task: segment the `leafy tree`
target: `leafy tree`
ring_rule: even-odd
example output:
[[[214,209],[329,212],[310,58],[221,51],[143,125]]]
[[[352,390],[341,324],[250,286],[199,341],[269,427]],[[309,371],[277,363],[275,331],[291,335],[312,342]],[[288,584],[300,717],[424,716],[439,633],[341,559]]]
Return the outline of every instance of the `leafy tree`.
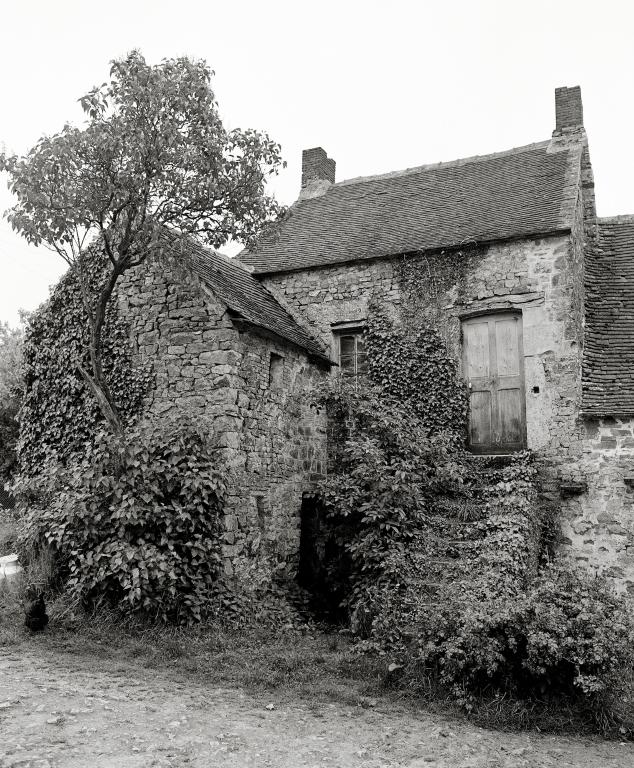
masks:
[[[79,275],[83,300],[89,320],[91,372],[78,363],[78,370],[93,393],[112,432],[122,434],[122,421],[103,369],[103,332],[108,304],[118,280],[128,270],[167,250],[178,254],[178,240],[196,235],[215,248],[232,239],[250,241],[264,224],[280,212],[278,204],[264,192],[266,177],[277,172],[280,164],[280,146],[256,130],[224,129],[210,82],[212,74],[206,63],[185,58],[167,59],[151,67],[137,50],[123,59],[112,63],[109,81],[95,88],[79,100],[87,119],[83,128],[66,125],[59,134],[43,138],[23,157],[0,155],[0,170],[8,172],[10,189],[18,201],[5,215],[12,226],[32,244],[46,246],[61,256]],[[108,268],[102,281],[95,282],[95,249],[86,246],[96,240],[108,258]]]
[[[16,457],[15,450],[19,431],[17,416],[24,385],[21,367],[24,330],[22,325],[12,329],[7,323],[0,323],[0,487],[8,479],[15,464]],[[24,322],[26,315],[22,314],[20,320]]]

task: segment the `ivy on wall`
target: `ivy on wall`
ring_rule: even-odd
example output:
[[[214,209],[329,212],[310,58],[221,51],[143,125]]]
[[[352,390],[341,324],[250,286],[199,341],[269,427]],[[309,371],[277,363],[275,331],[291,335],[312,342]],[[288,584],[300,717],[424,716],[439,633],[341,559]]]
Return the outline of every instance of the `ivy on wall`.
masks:
[[[463,299],[472,294],[472,286],[469,279],[473,272],[475,262],[483,260],[486,254],[486,249],[481,247],[470,247],[448,252],[442,251],[435,254],[421,254],[417,257],[406,257],[398,265],[397,276],[404,307],[408,308],[401,319],[404,325],[416,326],[420,322],[437,322],[440,317],[445,315],[447,298],[450,297],[456,303],[461,303]]]
[[[459,378],[456,361],[451,357],[441,334],[431,324],[422,324],[417,328],[392,323],[385,312],[374,303],[370,308],[365,334],[365,340],[368,358],[368,375],[370,380],[381,388],[384,395],[408,406],[424,426],[433,434],[445,434],[458,444],[463,444],[466,433],[468,402],[466,390]]]
[[[441,526],[437,531],[434,513],[438,505],[441,520],[453,514],[447,509],[475,508],[478,521],[473,523],[473,537],[470,570],[481,573],[492,591],[503,587],[511,591],[524,584],[529,573],[534,577],[538,562],[546,556],[543,538],[544,517],[535,486],[536,475],[528,453],[517,456],[510,467],[504,469],[472,456],[466,449],[468,393],[461,377],[455,352],[445,340],[447,291],[456,291],[456,301],[465,282],[465,271],[476,254],[468,252],[402,262],[399,273],[401,293],[400,316],[396,319],[378,298],[370,302],[364,338],[367,355],[367,381],[358,385],[354,397],[338,392],[328,398],[329,435],[336,452],[331,451],[330,478],[322,489],[324,502],[336,526],[335,511],[345,507],[344,500],[355,493],[362,474],[360,457],[376,437],[358,417],[369,410],[363,403],[372,403],[369,411],[376,414],[377,423],[394,432],[392,438],[401,450],[407,444],[407,461],[416,465],[417,460],[412,445],[427,446],[438,472],[452,481],[426,498],[426,512],[431,514],[417,532],[425,541],[432,529],[435,542],[447,537]],[[349,552],[357,551],[358,540],[367,540],[364,525],[357,525],[354,532],[343,532],[339,537]],[[402,506],[410,524],[416,516],[415,505],[407,503]],[[370,486],[381,474],[374,465],[368,473]],[[411,471],[429,477],[429,467],[412,466]],[[376,465],[396,469],[392,456]],[[397,573],[405,566],[397,549]],[[444,273],[439,258],[444,258],[448,270]],[[400,420],[390,421],[391,413],[398,413]],[[413,442],[409,436],[412,430],[417,436]],[[369,494],[374,500],[375,489]]]
[[[54,289],[48,301],[30,317],[24,345],[25,392],[20,413],[20,437],[18,446],[21,474],[28,476],[36,474],[48,460],[64,461],[81,450],[86,441],[93,436],[102,418],[96,402],[77,371],[78,362],[89,369],[88,348],[89,329],[77,275],[70,269]],[[104,335],[104,368],[110,388],[125,420],[129,423],[139,411],[150,382],[150,372],[134,368],[127,325],[116,307],[116,294],[108,309]],[[102,277],[96,273],[91,285],[98,285]],[[101,270],[106,266],[97,264],[94,269]]]

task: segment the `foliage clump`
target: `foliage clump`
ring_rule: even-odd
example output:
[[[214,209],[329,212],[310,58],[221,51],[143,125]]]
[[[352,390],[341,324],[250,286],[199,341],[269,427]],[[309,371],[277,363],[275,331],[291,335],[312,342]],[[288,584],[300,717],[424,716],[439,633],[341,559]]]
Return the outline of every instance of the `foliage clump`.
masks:
[[[21,325],[13,329],[6,323],[0,323],[0,491],[13,474],[17,463],[17,445],[19,430],[17,416],[24,386],[22,371],[22,352],[24,336],[24,329],[22,324],[27,316],[23,313],[20,318]]]
[[[458,444],[465,444],[468,403],[466,389],[459,379],[456,362],[448,353],[445,341],[441,335],[432,325],[421,325],[414,328],[392,324],[379,307],[374,306],[368,318],[364,336],[368,359],[368,379],[379,388],[383,396],[407,406],[431,434],[442,434]]]
[[[463,483],[462,468],[451,451],[450,442],[442,436],[431,436],[421,421],[395,400],[386,399],[377,387],[349,388],[343,387],[325,397],[330,418],[345,422],[346,438],[338,459],[337,469],[321,484],[321,500],[342,559],[331,564],[332,590],[347,592],[346,601],[353,612],[371,600],[370,595],[399,579],[398,557],[410,551],[417,535],[424,531],[438,495],[458,490]]]
[[[540,501],[537,470],[530,451],[499,460],[473,456],[465,450],[466,396],[442,337],[422,324],[394,326],[376,309],[367,324],[368,380],[351,389],[338,388],[324,397],[332,423],[329,434],[338,438],[337,462],[321,488],[323,511],[339,555],[325,564],[329,571],[331,593],[344,601],[353,630],[360,638],[358,649],[378,653],[390,661],[391,682],[420,692],[438,685],[473,712],[487,696],[510,696],[516,701],[562,700],[591,713],[602,728],[634,728],[618,711],[634,669],[634,628],[626,603],[601,579],[590,579],[564,565],[550,565],[547,532],[550,511]]]
[[[27,558],[47,546],[56,554],[57,577],[68,594],[78,596],[85,605],[103,604],[118,607],[122,612],[182,624],[200,620],[211,610],[221,567],[222,508],[225,491],[224,476],[202,427],[182,416],[178,421],[149,422],[129,431],[125,437],[115,438],[106,430],[99,430],[94,440],[86,443],[84,456],[64,468],[54,463],[36,481],[22,483],[21,494],[27,498],[34,485],[39,506],[32,506],[22,521],[21,546]]]
[[[633,727],[617,714],[634,666],[634,628],[626,602],[612,591],[605,581],[589,578],[563,565],[543,565],[542,518],[536,486],[536,472],[530,452],[518,453],[506,467],[484,467],[442,435],[431,435],[408,409],[370,388],[335,392],[329,396],[331,414],[345,419],[346,435],[337,470],[322,484],[322,503],[332,539],[338,543],[339,559],[330,561],[331,592],[343,598],[354,632],[362,638],[358,648],[384,655],[398,671],[399,685],[418,691],[427,689],[433,680],[472,711],[480,697],[495,694],[533,700],[559,697],[589,709],[602,728]],[[452,540],[459,528],[465,533],[463,540]]]
[[[396,651],[408,671],[409,683],[415,687],[433,675],[456,693],[469,710],[473,707],[477,696],[488,691],[502,691],[524,699],[561,697],[590,706],[596,716],[613,721],[632,681],[634,628],[626,602],[613,591],[605,581],[572,570],[566,565],[548,565],[532,582],[517,593],[490,594],[488,599],[481,599],[481,585],[475,585],[473,594],[446,588],[432,611],[419,613],[416,631],[409,644]],[[626,727],[634,728],[631,720]]]

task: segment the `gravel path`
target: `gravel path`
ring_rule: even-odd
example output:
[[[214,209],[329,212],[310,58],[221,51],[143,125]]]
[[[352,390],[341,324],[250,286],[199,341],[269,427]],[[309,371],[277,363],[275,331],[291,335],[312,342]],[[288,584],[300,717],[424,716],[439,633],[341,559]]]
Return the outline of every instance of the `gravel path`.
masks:
[[[239,690],[212,688],[192,682],[176,682],[163,672],[101,660],[80,660],[74,668],[72,657],[59,653],[0,649],[0,768],[135,768],[187,766],[191,768],[269,766],[276,768],[320,767],[349,768],[555,768],[634,768],[634,746],[629,744],[526,734],[499,734],[435,715],[385,710],[380,702],[373,710],[341,704],[313,704],[300,700],[290,703],[273,698],[265,701]]]

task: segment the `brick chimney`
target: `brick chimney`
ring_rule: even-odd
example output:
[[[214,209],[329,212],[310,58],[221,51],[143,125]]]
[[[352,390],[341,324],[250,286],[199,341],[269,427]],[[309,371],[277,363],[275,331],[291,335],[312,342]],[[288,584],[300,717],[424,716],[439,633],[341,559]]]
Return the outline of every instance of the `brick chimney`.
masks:
[[[327,157],[325,150],[319,146],[315,148],[303,150],[302,155],[302,187],[305,187],[311,180],[323,180],[327,181],[331,184],[335,182],[335,168],[336,164],[334,160]]]
[[[302,155],[302,181],[301,186],[300,199],[304,199],[318,196],[324,193],[329,186],[335,183],[335,168],[336,164],[334,160],[328,157],[324,149],[320,147],[303,150]]]
[[[583,128],[583,108],[581,96],[581,91],[579,86],[572,87],[561,87],[555,89],[556,125],[555,131],[559,132],[566,129]]]

